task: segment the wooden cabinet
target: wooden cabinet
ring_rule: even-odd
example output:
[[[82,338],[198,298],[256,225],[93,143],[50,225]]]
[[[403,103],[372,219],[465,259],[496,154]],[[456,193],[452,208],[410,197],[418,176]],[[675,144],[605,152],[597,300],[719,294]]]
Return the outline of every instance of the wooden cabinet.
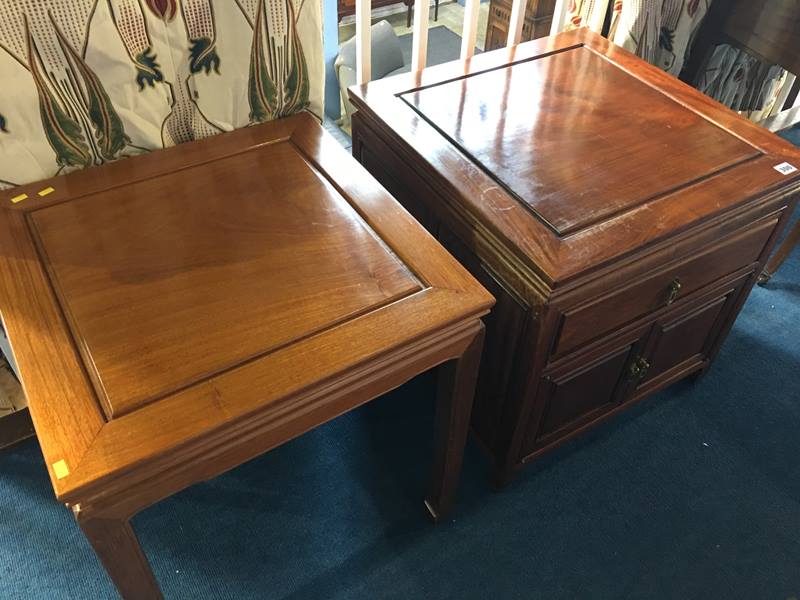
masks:
[[[518,45],[511,64],[504,49],[424,71],[423,76],[399,75],[353,90],[353,153],[498,300],[489,320],[472,424],[474,432],[493,459],[498,483],[505,482],[521,465],[616,412],[682,378],[706,370],[719,350],[800,192],[800,171],[785,176],[775,166],[785,162],[800,166],[800,152],[790,144],[710,101],[698,92],[585,29]]]
[[[549,34],[555,6],[555,0],[528,0],[522,31],[522,42],[542,37]],[[512,0],[490,0],[485,50],[497,49],[506,45],[512,7]]]
[[[669,384],[690,372],[694,372],[708,365],[726,325],[735,315],[736,304],[754,273],[750,269],[746,274],[728,278],[709,293],[695,294],[675,304],[672,309],[628,335],[606,341],[599,351],[579,351],[555,363],[563,366],[544,371],[537,394],[540,410],[530,417],[523,453],[531,457],[546,449],[553,443],[625,405]]]

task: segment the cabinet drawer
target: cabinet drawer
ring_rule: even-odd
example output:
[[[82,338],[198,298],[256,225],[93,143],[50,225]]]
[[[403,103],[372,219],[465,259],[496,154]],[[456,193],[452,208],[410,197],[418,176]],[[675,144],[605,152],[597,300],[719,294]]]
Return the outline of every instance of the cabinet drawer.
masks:
[[[561,330],[555,349],[555,354],[562,355],[581,345],[649,313],[660,309],[704,286],[758,260],[779,220],[779,216],[771,216],[746,230],[738,232],[699,253],[658,271],[654,275],[636,283],[566,312],[563,317]]]

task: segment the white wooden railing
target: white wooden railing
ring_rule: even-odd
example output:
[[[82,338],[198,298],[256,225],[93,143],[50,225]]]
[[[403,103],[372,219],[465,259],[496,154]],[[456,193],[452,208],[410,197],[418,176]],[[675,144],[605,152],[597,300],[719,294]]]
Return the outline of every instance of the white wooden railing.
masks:
[[[357,82],[361,84],[369,82],[371,78],[371,0],[356,0],[356,41],[357,53],[356,60]],[[426,66],[430,0],[415,0],[414,7],[411,70],[416,72]],[[476,42],[480,0],[465,0],[465,6],[460,59],[465,60],[473,56]],[[506,46],[510,47],[520,43],[524,23],[527,0],[513,0]],[[795,74],[789,74],[773,107],[763,124],[781,124],[778,118],[796,79]],[[556,0],[550,35],[563,31],[568,12],[568,0]],[[591,19],[586,25],[594,31],[601,33],[606,14],[602,11],[594,11]],[[791,110],[795,113],[800,113],[800,98],[799,93],[793,107],[783,113],[788,117]],[[796,118],[800,119],[800,114]]]
[[[356,0],[356,68],[357,82],[361,84],[369,82],[371,78],[371,0]],[[426,65],[427,55],[429,12],[430,4],[429,0],[415,0],[413,28],[411,70],[415,71],[423,69]],[[465,0],[465,8],[460,57],[462,61],[468,59],[474,54],[476,39],[480,0]],[[507,47],[520,43],[525,15],[527,0],[513,0],[507,43]],[[557,0],[551,28],[551,34],[560,31],[564,25],[567,9],[567,0]]]

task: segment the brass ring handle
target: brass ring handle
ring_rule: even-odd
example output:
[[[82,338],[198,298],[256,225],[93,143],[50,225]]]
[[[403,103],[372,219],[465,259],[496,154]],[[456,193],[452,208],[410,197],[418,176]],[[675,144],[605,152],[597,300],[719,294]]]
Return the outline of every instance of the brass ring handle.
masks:
[[[666,305],[671,305],[676,299],[682,287],[682,285],[679,279],[675,277],[670,283],[667,288],[668,294],[666,302]]]
[[[639,357],[632,362],[629,368],[629,379],[636,379],[641,380],[645,378],[650,367],[649,361],[642,357]]]

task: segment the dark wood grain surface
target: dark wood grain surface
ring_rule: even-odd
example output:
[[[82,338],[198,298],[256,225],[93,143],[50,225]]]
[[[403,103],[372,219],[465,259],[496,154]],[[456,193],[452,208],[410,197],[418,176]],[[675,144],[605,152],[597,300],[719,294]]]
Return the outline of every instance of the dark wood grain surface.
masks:
[[[800,171],[786,177],[773,168],[786,161],[800,163],[800,150],[722,107],[713,100],[584,28],[504,49],[351,88],[353,106],[365,109],[362,115],[405,143],[398,150],[447,196],[463,199],[465,209],[549,287],[559,287],[577,276],[665,239],[673,232],[715,218],[753,196],[797,182]],[[407,102],[415,98],[425,105],[426,119]],[[497,130],[509,130],[514,143],[507,143]],[[442,87],[451,93],[437,95]],[[442,181],[436,173],[448,173]]]
[[[497,485],[504,485],[521,465],[681,378],[709,369],[790,213],[800,190],[800,150],[588,30],[579,30],[351,88],[350,93],[357,111],[353,118],[353,153],[498,299],[496,310],[487,321],[486,353],[482,361],[472,428],[493,461]]]
[[[676,102],[620,68],[603,68],[608,64],[602,56],[586,46],[575,48],[401,94],[402,99],[498,182],[502,190],[531,209],[535,215],[561,237],[583,230],[712,176],[725,169],[761,156],[758,150]]]

